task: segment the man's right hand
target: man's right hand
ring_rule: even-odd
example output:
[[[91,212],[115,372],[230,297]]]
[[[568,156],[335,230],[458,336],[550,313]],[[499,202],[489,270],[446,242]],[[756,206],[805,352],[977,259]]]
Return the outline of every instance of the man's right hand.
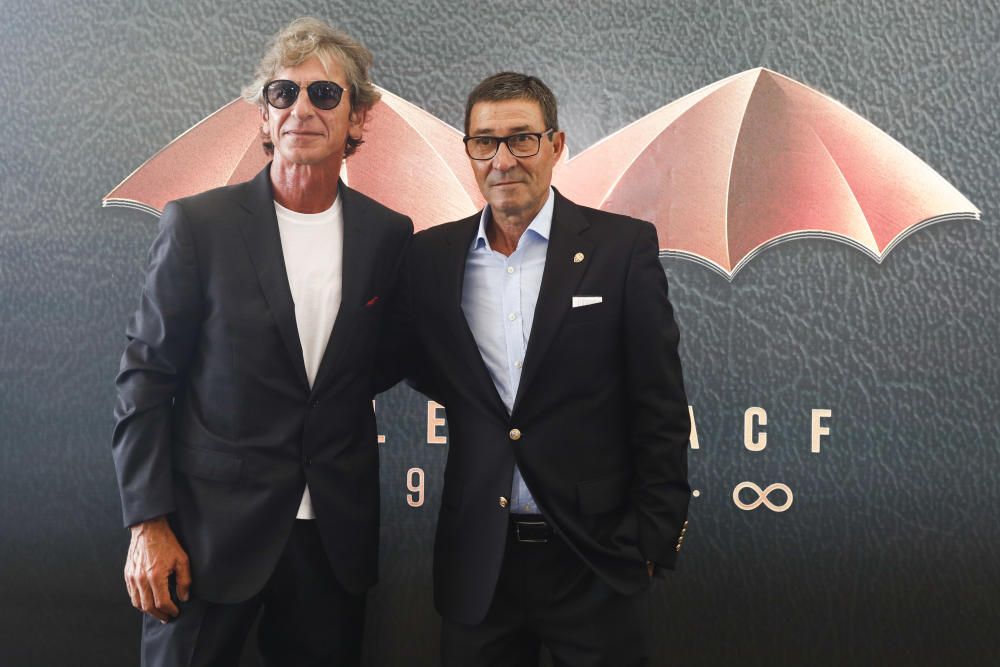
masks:
[[[188,601],[191,578],[188,556],[179,543],[164,516],[131,526],[131,540],[124,572],[124,577],[133,606],[163,622],[179,615],[180,611],[170,597],[168,579],[171,574],[175,574],[177,598],[181,601]]]

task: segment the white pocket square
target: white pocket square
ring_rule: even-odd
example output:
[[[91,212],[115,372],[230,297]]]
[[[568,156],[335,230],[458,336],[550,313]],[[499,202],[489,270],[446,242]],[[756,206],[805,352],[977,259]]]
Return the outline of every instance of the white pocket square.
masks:
[[[602,296],[572,296],[572,307],[575,308],[598,304],[602,302]]]

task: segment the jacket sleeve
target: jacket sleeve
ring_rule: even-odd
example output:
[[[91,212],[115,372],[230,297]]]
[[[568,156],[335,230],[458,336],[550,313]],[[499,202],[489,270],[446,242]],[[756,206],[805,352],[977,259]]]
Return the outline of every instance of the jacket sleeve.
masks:
[[[381,328],[376,359],[374,394],[380,393],[387,390],[399,382],[406,374],[407,355],[413,333],[410,326],[409,310],[405,301],[408,297],[407,284],[407,264],[412,238],[413,228],[412,221],[405,217],[405,237],[398,245],[398,252],[392,262],[392,290],[388,297],[386,314]]]
[[[117,396],[112,447],[126,527],[174,511],[171,456],[171,414],[174,397],[182,386],[200,331],[203,304],[195,252],[188,222],[181,204],[171,201],[162,214],[159,232],[151,247],[139,306],[126,329],[127,341],[116,380]]]
[[[645,558],[662,567],[673,568],[679,550],[681,533],[685,527],[690,491],[687,476],[687,453],[690,430],[688,406],[683,384],[678,348],[679,332],[668,297],[667,280],[658,256],[658,244],[654,226],[643,221],[632,250],[625,289],[624,314],[624,332],[626,356],[626,383],[631,411],[629,443],[632,450],[635,471],[632,498],[638,521],[640,550]]]
[[[418,321],[418,291],[422,285],[421,269],[417,267],[420,252],[426,253],[426,244],[422,245],[419,233],[408,246],[399,272],[398,285],[386,322],[387,334],[382,346],[382,356],[384,360],[379,363],[392,369],[391,375],[384,370],[379,371],[380,383],[384,385],[387,377],[394,382],[403,379],[415,390],[441,403],[439,395],[433,391],[432,369],[429,368],[421,339],[421,328]]]

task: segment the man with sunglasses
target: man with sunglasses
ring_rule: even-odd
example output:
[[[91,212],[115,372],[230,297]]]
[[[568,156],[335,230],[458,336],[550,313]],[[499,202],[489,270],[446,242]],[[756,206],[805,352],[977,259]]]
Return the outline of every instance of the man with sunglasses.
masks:
[[[372,56],[360,43],[316,19],[299,19],[277,34],[244,97],[260,107],[262,141],[274,160],[251,181],[167,204],[152,248],[140,305],[127,330],[128,342],[120,368],[113,449],[126,522],[133,532],[124,575],[133,605],[143,611],[142,665],[238,665],[245,637],[259,614],[258,647],[266,665],[359,664],[366,591],[376,580],[379,508],[377,436],[373,412],[376,348],[412,226],[409,220],[345,186],[339,179],[342,161],[361,145],[364,116],[379,97],[367,78]]]
[[[420,363],[411,369],[414,384],[447,407],[449,450],[434,551],[434,596],[443,619],[442,652],[445,667],[538,665],[541,644],[549,649],[556,665],[579,667],[646,665],[647,614],[641,595],[657,570],[672,568],[684,538],[689,494],[686,461],[689,421],[678,353],[678,338],[653,225],[576,205],[551,188],[552,173],[565,148],[565,133],[558,128],[555,95],[536,77],[506,72],[484,79],[467,98],[465,150],[487,205],[479,215],[423,231],[414,237],[405,278],[404,319],[410,328]]]

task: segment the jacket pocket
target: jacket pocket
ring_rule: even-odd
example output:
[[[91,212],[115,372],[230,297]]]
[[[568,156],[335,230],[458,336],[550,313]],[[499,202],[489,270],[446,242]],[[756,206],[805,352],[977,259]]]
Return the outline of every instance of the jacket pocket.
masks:
[[[577,490],[579,507],[582,514],[599,514],[613,511],[624,505],[627,498],[629,478],[627,474],[622,474],[611,477],[578,483]]]
[[[602,321],[614,316],[609,304],[604,302],[600,302],[570,309],[566,315],[564,321],[565,325],[568,326],[591,324]]]
[[[242,475],[244,461],[242,457],[200,448],[180,445],[173,449],[173,468],[191,476],[207,480],[233,483],[238,481]]]

